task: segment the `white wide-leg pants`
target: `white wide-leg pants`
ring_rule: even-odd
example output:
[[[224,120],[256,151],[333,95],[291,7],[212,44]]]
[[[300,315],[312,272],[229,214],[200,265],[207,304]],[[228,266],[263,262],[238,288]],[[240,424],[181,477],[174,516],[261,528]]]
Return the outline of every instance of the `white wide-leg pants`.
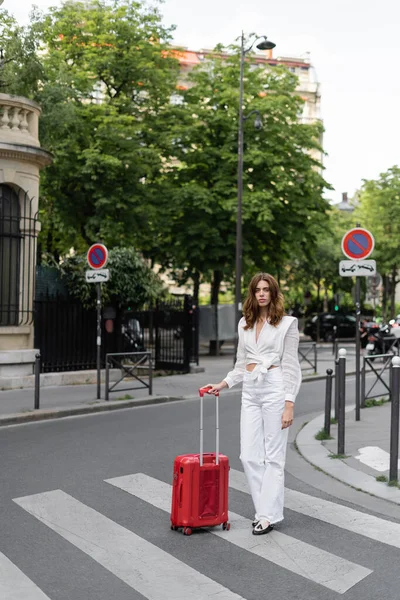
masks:
[[[241,448],[240,456],[247,479],[255,508],[255,518],[260,519],[266,519],[272,524],[283,520],[284,491],[284,470],[288,433],[288,428],[282,430],[282,424],[281,419],[285,403],[285,397],[281,367],[271,368],[267,373],[259,375],[257,379],[251,379],[251,373],[246,371],[244,376],[242,398],[240,430]]]

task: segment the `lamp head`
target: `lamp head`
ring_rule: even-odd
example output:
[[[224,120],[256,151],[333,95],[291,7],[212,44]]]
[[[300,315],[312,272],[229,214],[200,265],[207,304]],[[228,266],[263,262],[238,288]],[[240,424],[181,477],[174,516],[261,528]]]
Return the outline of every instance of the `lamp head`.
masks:
[[[276,44],[268,40],[266,36],[264,36],[264,40],[259,43],[256,47],[260,50],[271,50],[276,47]]]
[[[259,114],[257,114],[254,123],[254,128],[257,130],[261,130],[263,125],[261,118]]]

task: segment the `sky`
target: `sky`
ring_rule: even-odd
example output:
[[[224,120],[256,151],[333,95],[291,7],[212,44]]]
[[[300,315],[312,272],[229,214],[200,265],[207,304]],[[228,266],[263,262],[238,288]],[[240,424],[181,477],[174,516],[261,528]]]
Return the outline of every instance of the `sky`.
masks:
[[[324,124],[325,178],[335,189],[326,193],[331,202],[339,202],[344,191],[351,197],[362,184],[363,179],[374,179],[392,166],[400,163],[400,118],[400,78],[397,73],[400,62],[399,24],[400,20],[400,2],[396,0],[336,0],[332,2],[325,0],[202,0],[166,0],[160,7],[165,26],[175,24],[174,42],[193,50],[212,48],[218,43],[229,44],[239,37],[242,30],[268,36],[276,45],[274,56],[304,56],[309,52],[316,76],[321,85],[321,105]],[[4,0],[2,8],[7,8],[22,25],[28,21],[27,16],[33,4],[45,9],[60,2],[56,0]]]

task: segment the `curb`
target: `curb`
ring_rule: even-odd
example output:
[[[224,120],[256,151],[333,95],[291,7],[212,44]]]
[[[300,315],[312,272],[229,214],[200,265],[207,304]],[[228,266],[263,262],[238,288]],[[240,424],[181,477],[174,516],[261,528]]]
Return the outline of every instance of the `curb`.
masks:
[[[400,490],[388,486],[384,487],[381,483],[376,481],[374,477],[347,465],[343,460],[330,458],[331,452],[319,441],[315,439],[315,435],[324,427],[324,414],[318,416],[306,424],[298,433],[296,437],[296,445],[299,452],[302,457],[313,466],[321,470],[326,474],[343,483],[358,490],[380,498],[395,504],[400,505]],[[346,408],[346,412],[351,412],[356,407],[350,406]]]
[[[0,416],[0,427],[14,425],[36,422],[73,416],[85,415],[149,405],[188,400],[194,400],[199,397],[196,394],[184,396],[150,396],[144,398],[120,401],[97,401],[93,404],[76,405],[72,407],[31,410],[23,413],[12,413],[4,416]],[[322,380],[326,380],[326,376],[319,375],[315,376],[307,376],[303,378],[302,383],[307,383]],[[237,394],[238,390],[232,391],[226,390],[223,395]],[[347,373],[346,376],[353,375],[356,373]]]
[[[143,406],[189,400],[197,400],[199,395],[189,395],[187,396],[151,396],[144,398],[122,401],[100,401],[90,405],[78,405],[68,408],[57,408],[33,410],[22,413],[13,413],[0,417],[0,427],[22,424],[82,415],[99,413]],[[223,396],[235,394],[238,392],[232,392],[226,391]]]

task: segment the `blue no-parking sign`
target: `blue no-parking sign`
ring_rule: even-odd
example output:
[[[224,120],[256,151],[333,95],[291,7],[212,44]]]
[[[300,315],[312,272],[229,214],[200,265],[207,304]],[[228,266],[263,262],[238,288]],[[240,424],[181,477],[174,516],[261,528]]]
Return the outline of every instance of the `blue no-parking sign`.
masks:
[[[368,230],[360,228],[355,228],[348,231],[342,238],[342,251],[349,259],[356,260],[361,260],[367,258],[373,251],[375,243],[373,235]]]
[[[108,258],[108,250],[103,244],[97,243],[91,246],[88,251],[87,256],[87,261],[89,265],[92,269],[102,269],[106,265]]]

